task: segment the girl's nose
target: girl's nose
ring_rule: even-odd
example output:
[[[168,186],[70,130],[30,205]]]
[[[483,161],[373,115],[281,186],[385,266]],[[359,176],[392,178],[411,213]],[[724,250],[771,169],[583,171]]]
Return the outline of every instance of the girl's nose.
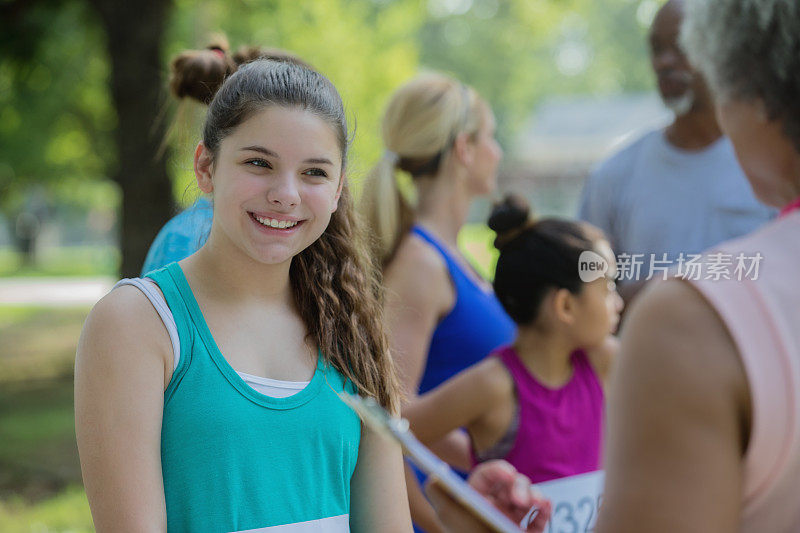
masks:
[[[292,208],[299,204],[300,200],[299,193],[295,179],[293,175],[282,174],[274,180],[267,192],[267,199],[270,204],[277,207],[286,208]]]

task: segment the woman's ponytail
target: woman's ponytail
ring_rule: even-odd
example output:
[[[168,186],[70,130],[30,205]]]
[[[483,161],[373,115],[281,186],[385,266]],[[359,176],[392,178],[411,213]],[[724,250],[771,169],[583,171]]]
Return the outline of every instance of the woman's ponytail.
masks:
[[[405,198],[399,188],[396,177],[398,156],[392,152],[386,151],[383,156],[371,171],[367,177],[361,199],[361,209],[371,233],[370,238],[370,247],[373,255],[381,265],[385,266],[392,259],[403,234],[409,230],[413,222],[414,214],[413,208]]]

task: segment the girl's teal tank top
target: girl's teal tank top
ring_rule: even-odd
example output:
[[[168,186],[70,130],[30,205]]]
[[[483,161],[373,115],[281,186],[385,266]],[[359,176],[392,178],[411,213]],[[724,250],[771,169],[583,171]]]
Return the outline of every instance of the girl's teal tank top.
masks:
[[[180,341],[180,359],[165,392],[161,438],[161,459],[169,531],[226,532],[250,530],[275,532],[349,532],[351,481],[357,461],[361,427],[358,416],[337,397],[337,391],[355,392],[354,387],[319,354],[316,371],[310,382],[302,391],[285,398],[267,397],[248,386],[221,354],[179,265],[174,263],[147,275],[158,284],[175,319]]]

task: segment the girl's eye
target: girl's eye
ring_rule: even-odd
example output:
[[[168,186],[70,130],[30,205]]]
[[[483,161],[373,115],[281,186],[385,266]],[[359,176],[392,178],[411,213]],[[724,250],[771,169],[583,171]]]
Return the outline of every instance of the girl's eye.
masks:
[[[246,161],[246,164],[254,166],[261,168],[266,168],[271,169],[272,165],[267,161],[263,159],[254,159]]]
[[[317,168],[312,168],[302,173],[307,175],[323,177],[327,177],[328,175],[324,170]]]

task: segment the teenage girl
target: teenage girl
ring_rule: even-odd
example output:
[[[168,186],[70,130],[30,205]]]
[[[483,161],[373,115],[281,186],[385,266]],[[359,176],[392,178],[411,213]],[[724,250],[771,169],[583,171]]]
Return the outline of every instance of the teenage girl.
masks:
[[[515,343],[497,350],[493,356],[465,371],[419,399],[403,411],[415,433],[424,442],[434,442],[456,427],[465,427],[472,440],[475,462],[503,458],[535,483],[600,469],[601,438],[604,407],[604,385],[615,349],[615,340],[611,335],[617,324],[622,303],[613,283],[615,272],[612,252],[601,232],[588,224],[555,219],[531,220],[525,202],[511,197],[494,209],[488,225],[498,234],[495,244],[500,251],[494,282],[496,295],[519,328]],[[605,276],[585,282],[580,278],[579,259],[584,252],[593,252],[607,261],[609,268]]]
[[[172,96],[182,104],[188,101],[193,101],[208,105],[214,93],[208,90],[218,88],[222,82],[242,65],[256,59],[267,59],[298,64],[309,68],[313,68],[291,52],[274,48],[242,47],[231,55],[227,41],[220,39],[201,50],[188,50],[181,53],[172,60],[170,81],[169,85]],[[171,219],[161,229],[151,245],[142,268],[142,275],[187,257],[197,251],[207,240],[212,223],[213,211],[211,203],[207,197],[202,196],[194,204]],[[179,107],[178,116],[183,115],[183,107]],[[176,120],[172,127],[180,125],[180,121]]]
[[[201,142],[195,151],[194,168],[200,190],[214,197],[214,217],[208,242],[194,255],[116,288],[95,306],[84,327],[76,358],[76,431],[86,491],[98,531],[315,531],[410,531],[400,449],[362,427],[357,417],[335,394],[341,391],[358,391],[396,412],[398,388],[383,332],[379,286],[355,224],[345,173],[348,133],[342,101],[334,86],[322,75],[295,64],[256,59],[229,77],[211,100]]]
[[[473,89],[439,73],[419,76],[397,90],[389,102],[382,124],[385,154],[365,184],[363,206],[373,234],[375,254],[384,265],[387,317],[390,345],[406,395],[410,398],[428,391],[462,370],[486,357],[492,350],[513,340],[515,332],[514,323],[503,310],[489,285],[471,267],[457,248],[457,236],[475,199],[489,194],[495,190],[497,164],[503,154],[494,137],[495,121],[490,107]],[[443,530],[422,494],[416,479],[410,472],[407,478],[413,521],[430,533]],[[448,440],[433,448],[445,459],[465,469],[470,467],[468,438],[455,432]],[[400,192],[398,181],[401,173],[409,176],[417,199],[413,208]]]

